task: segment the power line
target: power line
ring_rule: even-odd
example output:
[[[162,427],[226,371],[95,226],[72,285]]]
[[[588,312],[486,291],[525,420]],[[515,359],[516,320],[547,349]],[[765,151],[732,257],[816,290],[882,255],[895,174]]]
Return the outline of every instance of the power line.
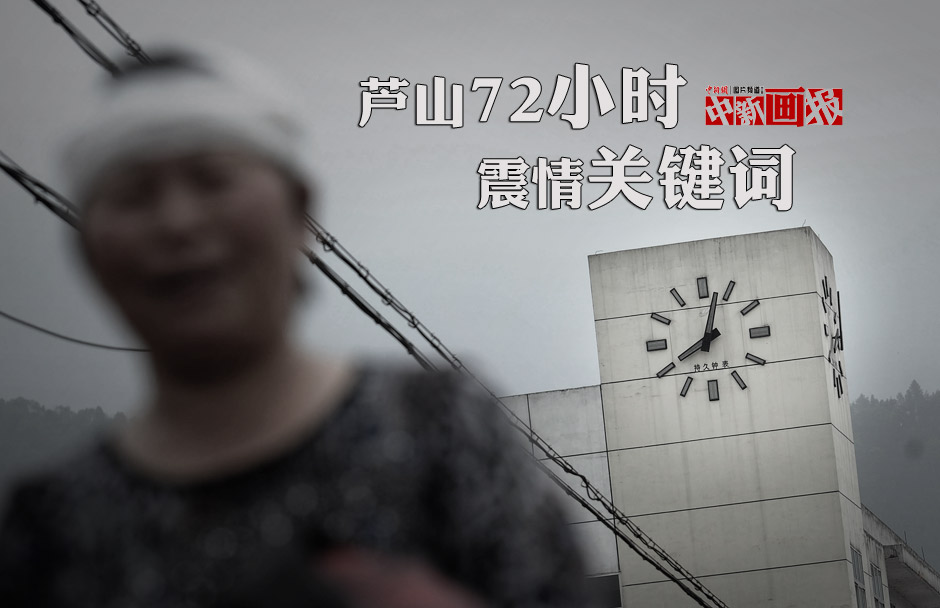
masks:
[[[396,298],[388,288],[384,285],[331,234],[314,218],[309,214],[305,215],[305,224],[308,230],[312,232],[325,251],[331,252],[338,257],[350,268],[380,297],[382,302],[393,309],[407,322],[408,326],[416,330],[454,369],[461,370],[466,369],[458,357],[448,349],[438,337],[432,332],[410,311]]]
[[[418,361],[421,366],[427,370],[435,370],[436,368],[430,360],[411,342],[393,326],[372,306],[318,256],[304,245],[300,251],[335,284],[339,287],[342,293],[351,299],[358,308],[391,335],[405,348],[408,353]]]
[[[100,66],[108,71],[113,76],[117,75],[120,70],[110,59],[87,38],[67,19],[54,7],[50,3],[45,0],[32,0],[36,5],[50,16],[55,23],[61,26],[83,51]]]
[[[60,218],[78,229],[80,221],[77,208],[63,196],[30,175],[16,163],[4,152],[0,150],[0,169],[33,195],[36,203],[42,204]]]
[[[131,352],[149,352],[149,350],[144,348],[124,347],[120,347],[82,340],[58,333],[35,324],[31,323],[0,310],[0,316],[4,317],[10,320],[27,327],[62,340],[86,346],[109,350]]]
[[[79,0],[77,1],[85,7],[87,13],[91,16],[116,40],[124,47],[128,54],[136,58],[142,63],[151,63],[150,59],[137,42],[114,21],[110,17],[98,4],[92,0]]]

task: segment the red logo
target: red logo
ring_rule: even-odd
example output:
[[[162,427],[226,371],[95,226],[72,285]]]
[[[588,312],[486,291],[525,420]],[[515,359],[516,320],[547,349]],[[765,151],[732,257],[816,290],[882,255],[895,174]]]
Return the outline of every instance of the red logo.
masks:
[[[765,88],[758,86],[719,86],[711,85],[706,87],[705,110],[705,125],[763,126],[768,125],[809,126],[814,125],[838,126],[843,124],[843,89],[799,88]]]

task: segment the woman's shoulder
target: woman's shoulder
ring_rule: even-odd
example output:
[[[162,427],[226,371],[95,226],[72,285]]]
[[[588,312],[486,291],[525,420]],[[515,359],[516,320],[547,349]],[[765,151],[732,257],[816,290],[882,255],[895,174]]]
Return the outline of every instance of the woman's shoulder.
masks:
[[[29,473],[21,477],[13,483],[8,494],[5,512],[8,517],[20,512],[29,512],[44,518],[55,512],[68,513],[81,503],[88,500],[105,501],[127,482],[108,454],[107,446],[111,436],[106,433],[96,437],[93,441],[72,453],[63,461]]]
[[[101,447],[102,438],[82,448],[62,463],[27,475],[14,482],[0,511],[0,587],[0,594],[27,589],[31,586],[31,577],[39,577],[40,566],[54,568],[56,563],[64,562],[76,542],[91,529],[91,518],[106,522],[108,516],[120,502],[117,491],[122,485],[119,474],[109,462]]]
[[[359,393],[366,406],[378,407],[387,414],[426,428],[432,426],[449,433],[457,429],[466,435],[492,438],[493,427],[508,428],[509,422],[499,406],[499,401],[483,384],[470,375],[453,369],[437,370],[427,370],[397,365],[380,364],[365,366],[369,371],[363,375],[364,379]]]

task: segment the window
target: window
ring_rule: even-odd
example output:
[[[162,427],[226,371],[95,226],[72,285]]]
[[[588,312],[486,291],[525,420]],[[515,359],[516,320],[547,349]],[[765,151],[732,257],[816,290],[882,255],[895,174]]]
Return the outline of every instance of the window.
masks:
[[[865,589],[857,583],[855,584],[856,598],[856,604],[858,608],[867,608],[865,593]]]
[[[864,573],[862,563],[862,557],[860,551],[853,546],[851,546],[853,572],[855,584],[856,600],[856,604],[857,608],[867,608],[864,580]]]
[[[871,572],[873,587],[873,594],[875,602],[875,608],[884,608],[885,605],[884,600],[884,589],[882,581],[882,572],[873,562],[871,565]]]
[[[592,577],[588,578],[588,583],[589,591],[594,601],[592,605],[596,605],[602,608],[621,608],[622,604],[619,574],[612,574]]]

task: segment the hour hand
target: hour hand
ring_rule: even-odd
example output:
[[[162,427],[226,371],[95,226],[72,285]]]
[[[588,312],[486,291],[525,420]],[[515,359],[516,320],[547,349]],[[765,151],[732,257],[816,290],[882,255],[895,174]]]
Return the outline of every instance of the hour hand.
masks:
[[[702,348],[704,340],[704,336],[703,338],[678,355],[678,358],[681,362]],[[719,329],[712,329],[708,336],[710,342],[715,340],[720,334]]]
[[[717,304],[718,292],[713,292],[708,314],[706,327],[704,332],[701,349],[704,352],[709,352],[711,340],[712,340],[711,333],[714,328],[714,321]]]

